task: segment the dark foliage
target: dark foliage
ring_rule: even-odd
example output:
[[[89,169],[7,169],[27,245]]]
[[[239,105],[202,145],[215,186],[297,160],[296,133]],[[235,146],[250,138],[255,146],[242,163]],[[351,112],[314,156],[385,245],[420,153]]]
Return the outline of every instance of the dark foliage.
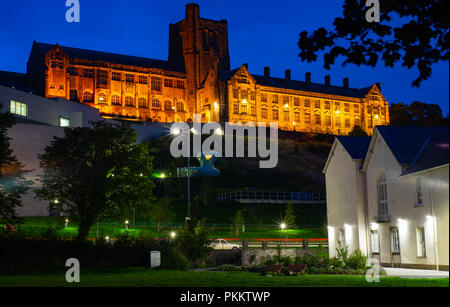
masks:
[[[368,9],[365,5],[367,0],[345,0],[343,7],[343,17],[336,17],[333,23],[334,29],[328,30],[322,27],[311,33],[304,31],[300,33],[298,44],[300,51],[299,56],[301,60],[309,62],[316,61],[319,51],[326,51],[324,55],[324,68],[329,69],[341,55],[344,59],[343,65],[350,63],[358,65],[375,66],[379,61],[383,61],[386,67],[393,67],[401,60],[401,65],[408,68],[417,67],[420,73],[418,77],[413,81],[412,85],[418,87],[422,81],[426,80],[431,76],[433,63],[449,60],[449,13],[447,0],[410,0],[380,1],[380,22],[368,22],[365,15]]]

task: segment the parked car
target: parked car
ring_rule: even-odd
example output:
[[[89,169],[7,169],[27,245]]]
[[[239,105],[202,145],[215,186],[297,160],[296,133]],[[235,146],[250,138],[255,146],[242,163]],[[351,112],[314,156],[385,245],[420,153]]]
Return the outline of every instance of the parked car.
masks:
[[[210,246],[214,248],[212,249],[219,250],[230,250],[239,248],[241,247],[237,244],[230,243],[223,239],[215,239],[211,242]]]

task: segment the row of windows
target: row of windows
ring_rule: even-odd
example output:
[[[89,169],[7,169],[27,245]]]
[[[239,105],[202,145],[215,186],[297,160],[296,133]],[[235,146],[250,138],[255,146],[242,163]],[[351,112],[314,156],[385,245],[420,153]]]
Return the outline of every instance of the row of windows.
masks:
[[[121,81],[123,80],[128,83],[135,83],[135,74],[125,74],[124,80],[122,77],[122,73],[118,72],[112,72],[111,79],[115,81]],[[97,70],[97,84],[107,84],[108,75],[106,70]],[[152,77],[151,80],[152,90],[161,90],[161,77]],[[81,76],[89,78],[94,78],[94,69],[83,69]],[[140,84],[148,84],[148,80],[147,76],[141,75],[137,75],[137,82]],[[69,67],[67,70],[70,75],[75,76],[79,76],[79,69],[76,67]],[[175,88],[181,89],[185,89],[185,84],[184,80],[175,80]],[[170,88],[174,87],[172,79],[164,78],[164,86]]]
[[[425,227],[416,227],[416,233],[417,253],[417,257],[426,257],[426,244]],[[399,229],[396,227],[390,227],[390,232],[391,254],[400,254],[400,242]],[[380,251],[379,235],[378,230],[371,230],[371,245],[372,253],[378,254]]]
[[[292,97],[284,95],[272,94],[272,103],[278,103],[282,101],[284,105],[289,105],[291,100],[293,100],[293,107],[300,107],[300,97]],[[341,102],[336,102],[324,101],[323,106],[324,110],[331,110],[331,106],[334,105],[334,111],[341,111]],[[241,95],[240,99],[248,99],[249,95],[249,91],[245,89],[241,90],[237,89],[233,89],[233,98],[238,99],[239,97],[239,91]],[[367,106],[367,113],[372,113],[373,109],[374,114],[378,114],[379,107],[375,107]],[[351,103],[344,103],[342,104],[344,112],[351,112]],[[314,108],[320,109],[322,105],[322,100],[314,100]],[[268,102],[268,93],[261,93],[261,102]],[[353,113],[360,113],[360,104],[353,104]],[[304,101],[304,107],[310,108],[312,104],[310,99],[306,98]],[[250,91],[250,100],[256,100],[256,95],[254,91]],[[384,117],[385,113],[385,109],[381,108],[380,112]],[[279,96],[282,96],[282,100],[279,99]]]
[[[28,105],[17,101],[11,100],[10,103],[10,113],[26,117],[28,116]],[[64,127],[69,127],[70,125],[70,118],[67,116],[59,116],[59,126]]]

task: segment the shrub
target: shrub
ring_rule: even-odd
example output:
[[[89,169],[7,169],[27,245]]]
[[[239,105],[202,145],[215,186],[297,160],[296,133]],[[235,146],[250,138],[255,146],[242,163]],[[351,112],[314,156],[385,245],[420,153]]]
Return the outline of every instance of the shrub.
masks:
[[[217,267],[217,270],[221,271],[232,272],[237,271],[241,271],[242,269],[241,267],[229,264],[224,264]]]
[[[317,270],[317,274],[325,274],[326,272],[327,271],[323,268],[318,268]]]
[[[346,263],[346,267],[353,269],[362,269],[366,268],[367,257],[359,250],[356,250],[352,252],[352,253],[347,259]]]

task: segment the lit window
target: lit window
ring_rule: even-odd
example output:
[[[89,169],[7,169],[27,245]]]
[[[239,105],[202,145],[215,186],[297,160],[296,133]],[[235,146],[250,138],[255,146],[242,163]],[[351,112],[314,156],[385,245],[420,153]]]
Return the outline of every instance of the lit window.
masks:
[[[311,117],[310,113],[305,112],[304,115],[304,120],[306,125],[310,125],[311,123]]]
[[[298,123],[299,121],[300,123],[300,113],[299,112],[295,112],[294,115],[294,121]]]
[[[263,119],[267,119],[267,109],[266,108],[262,108],[261,111],[261,116]]]
[[[159,77],[152,77],[151,82],[151,84],[152,90],[159,91],[161,91],[161,78]]]
[[[278,103],[278,95],[277,94],[273,94],[273,103]]]
[[[147,100],[145,97],[140,97],[138,100],[138,104],[140,108],[146,108],[148,107]]]
[[[376,230],[372,230],[371,233],[371,239],[372,253],[379,253],[379,244],[378,231]]]
[[[28,116],[28,107],[26,104],[11,100],[10,105],[10,113],[22,116]]]
[[[298,106],[297,107],[300,105],[300,101],[299,97],[294,97],[294,106]]]
[[[421,178],[419,177],[420,178],[416,178],[416,205],[419,206],[423,205],[422,190]]]
[[[171,101],[167,100],[164,102],[164,109],[167,110],[172,110],[172,105]]]
[[[59,126],[62,127],[69,127],[70,125],[70,118],[66,116],[60,116],[59,119]]]
[[[378,179],[378,212],[380,221],[387,221],[388,219],[388,209],[387,188],[387,184],[386,177],[384,173],[381,173],[381,174]]]
[[[321,114],[315,114],[315,124],[317,125],[321,125]]]
[[[426,257],[426,253],[425,236],[425,232],[423,227],[418,227],[416,228],[417,246],[417,253],[418,257]]]
[[[316,100],[315,103],[315,107],[316,109],[320,109],[320,100]]]
[[[290,115],[288,110],[284,110],[283,113],[283,120],[286,121],[290,121]]]
[[[120,96],[116,94],[115,94],[111,96],[111,101],[113,105],[121,105],[120,98]]]
[[[159,100],[157,98],[153,98],[152,103],[152,108],[160,109],[161,108]]]
[[[134,105],[134,101],[133,97],[129,96],[126,96],[125,99],[125,105],[131,107],[135,106]]]
[[[183,112],[184,110],[184,103],[181,101],[177,101],[176,106],[178,112]]]
[[[105,103],[107,102],[107,98],[106,94],[102,92],[103,93],[99,93],[98,96],[98,102],[101,103]]]
[[[310,106],[310,100],[309,99],[305,99],[304,102],[304,106],[305,108],[309,108]]]
[[[278,120],[279,118],[279,114],[277,109],[273,109],[272,112],[272,119],[274,120]]]
[[[398,228],[391,228],[391,249],[392,253],[396,254],[400,253],[399,235],[399,233]]]
[[[261,93],[261,102],[267,102],[267,94],[265,93]]]

